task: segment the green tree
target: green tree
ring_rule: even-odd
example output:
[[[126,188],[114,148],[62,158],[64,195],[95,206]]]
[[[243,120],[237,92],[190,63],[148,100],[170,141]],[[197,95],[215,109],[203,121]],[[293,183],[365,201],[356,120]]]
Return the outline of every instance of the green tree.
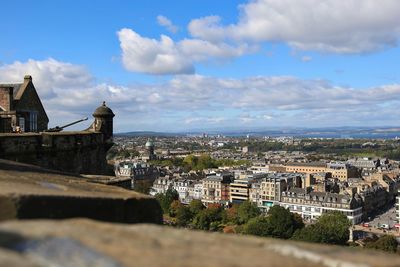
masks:
[[[190,211],[191,211],[193,215],[197,215],[201,210],[205,209],[205,207],[201,201],[202,200],[198,200],[194,199],[196,200],[192,200],[189,205]]]
[[[171,204],[170,203],[169,214],[171,217],[175,217],[176,216],[178,211],[183,205],[179,200],[173,200]]]
[[[292,239],[297,240],[312,242],[333,244],[344,245],[347,243],[349,236],[349,228],[351,224],[345,215],[339,212],[336,211],[323,214],[314,225],[308,226],[300,230],[296,231],[292,238]]]
[[[237,224],[244,224],[246,223],[252,218],[259,216],[261,212],[260,211],[258,207],[253,203],[249,201],[244,201],[239,205],[237,213],[238,218],[237,222],[239,223]]]
[[[179,195],[176,190],[172,189],[168,189],[165,194],[157,194],[155,197],[158,201],[160,205],[163,210],[164,214],[168,214],[169,213],[169,209],[172,202],[179,199]]]
[[[396,239],[393,235],[384,235],[377,240],[366,244],[366,248],[369,248],[381,250],[389,252],[397,252],[398,243]]]
[[[205,169],[212,168],[216,167],[215,161],[211,158],[211,156],[207,154],[202,154],[198,159],[198,161],[195,167],[196,170],[201,170]]]
[[[318,243],[322,243],[321,240],[321,235],[324,235],[323,230],[319,225],[313,224],[298,230],[294,232],[294,233],[291,239],[296,240],[309,242]]]
[[[272,230],[269,223],[268,218],[261,216],[250,219],[248,222],[244,227],[244,228],[243,232],[246,234],[260,236],[270,236],[272,231]]]
[[[293,218],[295,226],[295,230],[304,228],[305,225],[301,216],[302,215],[300,215],[296,213],[292,213]]]
[[[190,207],[182,205],[177,211],[176,216],[177,225],[182,227],[187,226],[191,222],[193,218],[193,214],[190,209]]]
[[[216,228],[215,225],[217,225],[221,224],[222,220],[222,209],[220,206],[212,205],[207,208],[200,211],[195,217],[193,221],[193,225],[198,229],[205,230],[210,230],[210,225],[212,226],[211,229],[212,230]]]
[[[298,218],[287,209],[283,207],[279,206],[274,206],[269,209],[268,214],[268,219],[269,225],[271,229],[270,236],[274,237],[287,239],[291,237],[295,231],[303,226],[302,221],[300,223]]]
[[[198,159],[196,156],[192,155],[189,155],[185,157],[183,161],[183,166],[185,169],[185,171],[189,171],[195,169],[197,165]]]
[[[323,236],[322,243],[338,244],[342,244],[342,245],[346,244],[349,238],[349,228],[351,224],[346,215],[343,214],[337,211],[333,211],[322,215],[318,220],[317,224],[320,226],[325,234]]]
[[[124,149],[121,153],[122,158],[130,158],[131,154],[130,155],[129,151],[125,150]]]

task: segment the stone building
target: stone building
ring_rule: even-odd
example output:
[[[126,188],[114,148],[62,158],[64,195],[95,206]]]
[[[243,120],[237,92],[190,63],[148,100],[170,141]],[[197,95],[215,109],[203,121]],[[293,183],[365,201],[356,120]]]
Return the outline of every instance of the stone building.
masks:
[[[114,172],[116,177],[123,177],[131,179],[131,189],[134,189],[136,184],[140,181],[146,181],[151,184],[158,178],[159,174],[158,169],[146,163],[142,162],[125,161],[121,161],[116,164],[114,168]]]
[[[194,185],[193,187],[194,182],[193,180],[185,179],[178,179],[173,182],[173,189],[177,191],[179,196],[179,200],[183,203],[188,204],[193,198],[189,195],[194,195],[192,194],[194,193],[189,191],[194,191]]]
[[[268,175],[265,173],[249,173],[245,172],[240,174],[239,177],[234,180],[230,185],[230,202],[233,203],[239,204],[243,202],[248,200],[257,204],[260,199],[260,183],[263,178]]]
[[[49,120],[45,110],[38,95],[30,75],[26,75],[22,83],[18,83],[0,84],[0,133],[23,132],[40,132],[47,129]]]
[[[240,178],[242,179],[235,179],[230,185],[230,202],[234,204],[239,204],[245,201],[249,200],[250,194],[251,182],[249,179],[245,178]]]
[[[300,179],[304,178],[299,174],[287,173],[278,173],[274,174],[269,174],[264,178],[262,180],[260,184],[260,203],[259,208],[264,211],[268,211],[268,209],[274,205],[278,204],[280,201],[282,192],[287,190],[292,187],[296,184],[296,179]]]
[[[164,194],[166,193],[168,189],[172,188],[174,180],[174,178],[170,176],[159,176],[153,183],[153,185],[149,193],[150,195],[154,196],[157,194]]]
[[[215,203],[227,205],[229,201],[229,186],[233,179],[233,175],[229,173],[219,173],[207,177],[202,180],[203,193],[202,196],[202,202],[207,206],[208,204]]]
[[[321,162],[311,162],[305,163],[291,162],[286,165],[286,172],[301,173],[309,174],[320,173],[330,173],[332,178],[336,178],[341,181],[345,181],[349,178],[359,177],[360,175],[357,169],[353,166],[349,164],[338,162],[325,163]]]
[[[320,217],[324,213],[331,211],[338,211],[346,215],[353,225],[362,222],[363,210],[363,205],[361,197],[356,194],[351,195],[349,194],[342,194],[318,192],[312,192],[310,187],[306,189],[300,188],[292,188],[282,193],[281,201],[279,204],[284,207],[289,209],[291,212],[300,214],[305,221],[314,221]]]
[[[143,160],[148,161],[157,159],[157,157],[155,153],[155,147],[154,142],[150,139],[148,139],[145,145],[145,154],[142,158]]]
[[[286,165],[286,172],[300,173],[304,173],[308,174],[325,172],[327,167],[326,163],[318,162],[301,163],[295,162],[291,162],[287,164]]]

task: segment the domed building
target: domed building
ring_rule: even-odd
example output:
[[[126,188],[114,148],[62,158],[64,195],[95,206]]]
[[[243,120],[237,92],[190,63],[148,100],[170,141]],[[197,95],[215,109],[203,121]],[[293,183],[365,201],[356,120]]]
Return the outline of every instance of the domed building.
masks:
[[[149,138],[146,143],[145,146],[146,151],[146,155],[145,155],[144,159],[149,160],[153,160],[157,158],[155,154],[154,149],[155,149],[154,142]]]

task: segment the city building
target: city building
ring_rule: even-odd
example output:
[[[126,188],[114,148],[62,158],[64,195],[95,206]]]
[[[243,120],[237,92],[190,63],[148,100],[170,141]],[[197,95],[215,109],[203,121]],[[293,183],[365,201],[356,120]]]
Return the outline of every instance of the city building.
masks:
[[[158,170],[152,166],[148,164],[143,162],[125,161],[120,161],[122,162],[117,162],[114,168],[115,175],[116,177],[120,177],[131,178],[132,184],[132,190],[134,187],[136,182],[145,180],[150,181],[152,182],[158,178],[159,174]]]
[[[259,206],[261,210],[265,212],[274,205],[278,204],[281,200],[281,196],[282,192],[287,190],[292,187],[302,179],[304,178],[301,174],[287,173],[275,173],[273,174],[269,174],[264,178],[262,180],[260,184],[260,205]]]
[[[193,199],[201,200],[203,195],[203,183],[201,182],[196,182],[195,184],[194,182],[193,188],[194,186]]]
[[[361,174],[357,168],[349,164],[342,162],[329,162],[331,163],[327,163],[327,168],[325,172],[331,173],[332,178],[336,178],[340,181],[347,181],[348,178],[353,178],[360,177]]]
[[[254,173],[266,173],[270,172],[269,165],[263,164],[257,164],[259,165],[254,165],[249,168],[249,170],[253,172]]]
[[[145,145],[145,153],[142,157],[142,160],[147,161],[153,160],[157,159],[157,157],[155,153],[155,147],[154,142],[150,139],[148,139]]]
[[[349,164],[340,162],[322,163],[324,162],[310,162],[306,163],[300,162],[291,162],[286,165],[286,172],[301,173],[309,174],[318,173],[330,173],[332,178],[336,178],[341,181],[345,181],[349,178],[359,177],[360,175],[357,169],[353,166]]]
[[[317,162],[312,162],[306,163],[300,162],[302,163],[296,162],[291,162],[286,164],[286,172],[300,173],[304,173],[308,174],[326,172],[327,167],[327,163]]]
[[[330,211],[338,211],[346,215],[353,225],[362,222],[363,211],[362,200],[360,196],[356,194],[351,195],[349,194],[341,194],[322,192],[312,192],[310,187],[306,189],[302,188],[292,188],[282,193],[281,201],[279,204],[284,207],[289,209],[292,212],[301,215],[304,220],[312,222],[319,218],[323,214]]]
[[[45,110],[35,88],[30,75],[26,75],[22,83],[0,84],[0,133],[23,132],[40,132],[47,129],[49,120]]]
[[[207,177],[202,180],[203,193],[202,196],[202,201],[206,206],[211,203],[216,203],[224,205],[228,205],[229,199],[229,188],[230,184],[233,180],[233,175],[230,173],[219,173]]]
[[[247,200],[249,200],[249,192],[251,187],[251,183],[249,179],[244,178],[242,179],[235,179],[233,183],[230,184],[230,202],[234,204],[239,204]]]
[[[179,180],[174,180],[173,183],[172,187],[177,191],[179,196],[179,200],[183,203],[188,204],[193,199],[194,191],[194,185],[193,187],[194,182],[193,180],[183,179],[177,179]]]
[[[173,178],[169,176],[160,176],[154,181],[149,193],[150,195],[154,196],[157,194],[165,194],[168,189],[172,188],[173,184]]]
[[[396,197],[396,201],[395,205],[396,209],[396,214],[397,222],[400,223],[400,193],[399,195],[400,191],[399,189],[397,196]]]
[[[257,202],[257,189],[260,186],[254,185],[253,188],[253,184],[260,184],[260,181],[268,175],[265,173],[250,174],[244,173],[239,175],[239,178],[235,179],[230,185],[230,202],[235,204],[239,204],[243,202],[249,200],[255,202],[255,198]]]
[[[262,204],[260,190],[261,192],[261,182],[259,181],[257,181],[252,183],[250,188],[249,191],[249,201],[257,205],[257,206],[261,206]]]

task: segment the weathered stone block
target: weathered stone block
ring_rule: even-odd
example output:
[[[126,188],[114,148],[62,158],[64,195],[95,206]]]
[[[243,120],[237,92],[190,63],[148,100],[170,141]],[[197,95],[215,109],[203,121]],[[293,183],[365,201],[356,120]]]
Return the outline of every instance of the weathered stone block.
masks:
[[[73,175],[68,175],[28,165],[8,161],[0,160],[0,220],[13,219],[22,219],[45,218],[58,219],[78,217],[84,217],[99,220],[126,223],[162,223],[162,214],[161,209],[158,203],[154,198],[131,191],[126,190],[116,187],[92,183],[88,182],[85,178]]]

